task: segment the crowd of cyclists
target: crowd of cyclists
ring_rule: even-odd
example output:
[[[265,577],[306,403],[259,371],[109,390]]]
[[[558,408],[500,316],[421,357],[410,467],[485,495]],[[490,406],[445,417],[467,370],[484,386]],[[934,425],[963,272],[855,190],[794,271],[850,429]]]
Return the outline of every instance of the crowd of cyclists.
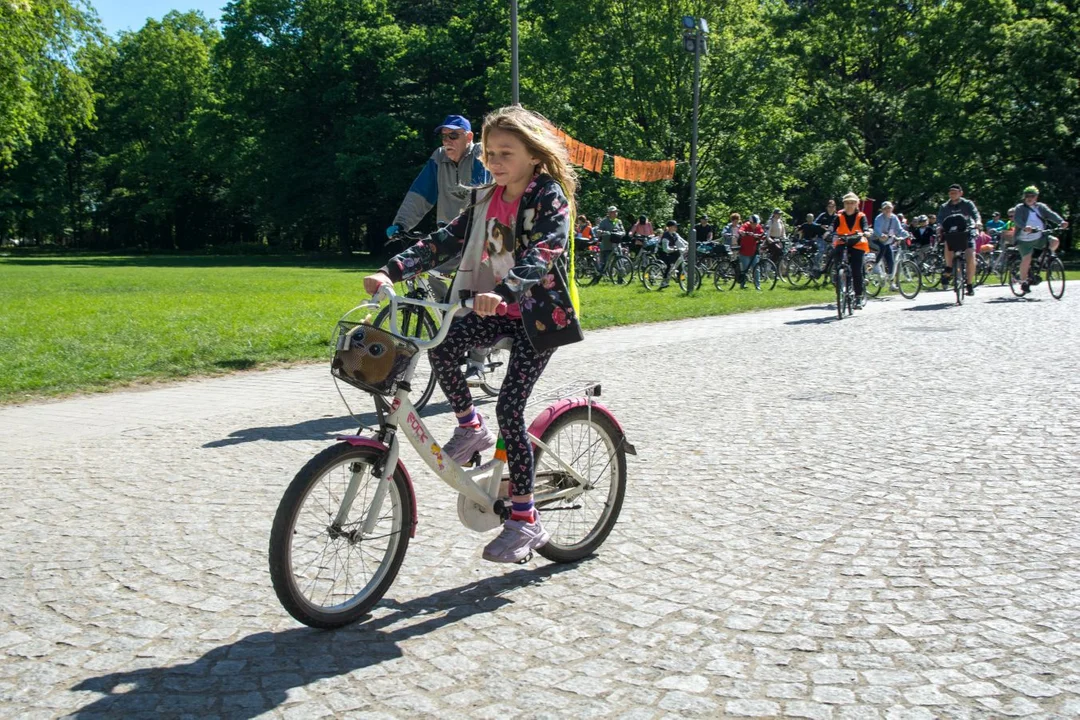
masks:
[[[957,254],[963,256],[961,271],[965,295],[975,295],[976,259],[1013,246],[1020,252],[1020,294],[1029,294],[1031,258],[1035,250],[1058,251],[1058,241],[1047,230],[1068,227],[1068,222],[1040,200],[1037,186],[1025,187],[1021,202],[1007,211],[1005,220],[996,210],[987,222],[958,183],[948,189],[948,199],[936,212],[908,218],[896,212],[893,203],[885,201],[872,221],[863,211],[864,200],[854,193],[844,195],[840,211],[834,199],[828,200],[822,213],[806,215],[803,223],[789,227],[778,207],[764,220],[755,213],[744,219],[739,212],[731,213],[726,224],[719,228],[704,214],[695,226],[698,249],[706,257],[715,257],[718,246],[723,253],[737,256],[738,282],[744,289],[750,281],[761,291],[761,264],[763,256],[779,266],[784,250],[794,244],[812,248],[813,261],[809,265],[810,278],[828,277],[843,248],[847,252],[856,297],[855,309],[864,307],[864,259],[871,250],[881,259],[892,290],[898,290],[894,275],[897,250],[900,244],[922,262],[934,252],[942,252],[944,261],[938,282],[943,289],[951,284]],[[631,258],[642,252],[652,252],[667,268],[660,288],[668,287],[671,271],[689,248],[676,220],[670,220],[660,229],[643,214],[627,228],[619,217],[619,208],[611,205],[604,216],[592,223],[584,213],[576,218],[576,239],[579,248],[595,248],[593,254],[583,254],[595,266],[590,274],[593,285],[610,274],[613,253],[622,244]]]

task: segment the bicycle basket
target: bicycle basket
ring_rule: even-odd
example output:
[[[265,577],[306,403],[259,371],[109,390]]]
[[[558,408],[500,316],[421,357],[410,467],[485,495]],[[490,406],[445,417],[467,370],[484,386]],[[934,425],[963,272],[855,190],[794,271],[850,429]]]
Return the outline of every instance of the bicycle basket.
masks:
[[[969,230],[963,229],[963,230],[943,232],[943,239],[947,248],[953,252],[960,252],[968,249],[971,236]]]
[[[368,324],[339,321],[336,348],[331,367],[332,375],[355,387],[369,393],[388,396],[396,393],[400,382],[404,377],[411,360],[420,351],[414,342]]]

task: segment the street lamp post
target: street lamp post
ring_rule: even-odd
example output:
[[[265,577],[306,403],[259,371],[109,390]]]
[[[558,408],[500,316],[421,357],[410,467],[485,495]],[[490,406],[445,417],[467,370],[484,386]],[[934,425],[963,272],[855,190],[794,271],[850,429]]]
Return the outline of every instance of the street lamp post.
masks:
[[[512,105],[519,105],[519,64],[518,41],[518,0],[511,0],[511,61],[512,83]]]
[[[696,185],[697,181],[697,153],[699,114],[701,56],[707,53],[706,36],[709,32],[707,21],[703,18],[695,18],[691,16],[684,16],[682,20],[684,49],[694,54],[693,103],[690,172],[690,221],[691,225],[687,258],[687,294],[694,291],[697,281],[697,266],[696,262],[697,250],[696,221],[697,211]]]

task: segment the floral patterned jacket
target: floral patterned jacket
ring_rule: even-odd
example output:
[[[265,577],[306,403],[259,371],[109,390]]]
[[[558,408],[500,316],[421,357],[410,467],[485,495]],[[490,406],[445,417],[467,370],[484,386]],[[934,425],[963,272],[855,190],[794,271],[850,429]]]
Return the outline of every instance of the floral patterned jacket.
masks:
[[[534,349],[545,350],[584,340],[582,330],[570,299],[567,269],[568,263],[569,204],[559,183],[545,173],[534,177],[521,196],[515,228],[514,266],[494,291],[508,302],[519,304],[525,329]],[[476,197],[474,190],[469,207],[451,223],[390,260],[381,270],[395,282],[410,278],[462,253],[470,233]]]

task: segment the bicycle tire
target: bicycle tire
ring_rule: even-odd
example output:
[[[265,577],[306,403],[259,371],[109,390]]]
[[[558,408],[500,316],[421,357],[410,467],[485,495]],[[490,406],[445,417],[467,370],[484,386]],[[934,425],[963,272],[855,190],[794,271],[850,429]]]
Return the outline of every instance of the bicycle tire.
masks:
[[[1058,300],[1062,299],[1065,289],[1066,281],[1064,264],[1060,258],[1056,257],[1051,257],[1047,265],[1045,282],[1052,297]]]
[[[770,290],[774,289],[778,281],[778,272],[776,264],[770,259],[765,259],[759,260],[759,277],[763,291],[765,289]]]
[[[974,286],[978,287],[983,285],[990,274],[991,270],[990,262],[986,259],[985,254],[979,253],[976,257],[976,270]]]
[[[641,277],[643,286],[648,290],[653,291],[658,290],[663,281],[666,270],[666,265],[659,261],[651,261],[644,269]]]
[[[485,357],[484,365],[485,365],[484,381],[480,383],[480,387],[489,397],[495,397],[499,395],[509,361],[510,350],[492,347]]]
[[[901,295],[907,299],[913,299],[918,295],[922,288],[922,277],[918,264],[910,260],[906,259],[901,261],[897,269],[897,284]]]
[[[438,332],[434,320],[427,308],[405,305],[399,311],[400,318],[399,327],[403,334],[429,340]],[[420,390],[419,394],[414,402],[414,408],[419,413],[429,402],[438,383],[426,352],[418,361],[411,383],[414,392]],[[389,305],[380,310],[373,323],[375,327],[389,330]],[[422,335],[417,331],[422,328],[426,334]]]
[[[622,256],[617,256],[611,264],[608,271],[608,278],[613,284],[621,286],[629,283],[633,276],[633,269],[629,259]]]
[[[963,305],[964,295],[964,281],[966,278],[966,258],[964,263],[959,263],[954,259],[952,278],[953,289],[955,293],[956,303],[959,307]]]
[[[343,494],[351,473],[350,466],[357,462],[367,485],[380,482],[370,474],[370,468],[377,464],[384,452],[377,448],[338,443],[322,451],[304,465],[286,489],[275,515],[269,541],[269,570],[276,595],[287,612],[298,621],[313,628],[330,629],[343,627],[359,620],[381,599],[395,579],[408,548],[412,519],[412,497],[402,470],[396,467],[380,513],[380,522],[388,520],[384,527],[378,527],[367,542],[386,540],[386,549],[364,556],[363,539],[355,542],[346,536],[346,528],[359,529],[364,517],[338,528],[326,524],[339,507],[334,501],[333,487],[329,487],[326,497],[329,502],[317,501],[310,518],[315,529],[322,528],[314,547],[305,550],[312,540],[302,536],[298,526],[306,500],[317,494],[321,499],[324,491],[315,489],[321,479],[331,474],[337,468],[343,468],[341,490]],[[313,558],[306,565],[300,560],[304,573],[315,575],[310,580],[312,589],[321,590],[329,582],[325,598],[346,597],[343,601],[334,605],[319,604],[308,597],[298,582],[294,552],[297,556]],[[345,572],[345,592],[334,593],[339,579],[324,577],[323,570],[333,572],[339,568]],[[350,568],[348,564],[353,560],[360,560],[351,570],[364,584],[357,593],[349,593]],[[353,510],[369,496],[365,489],[357,494]],[[326,553],[332,544],[336,545],[331,564]],[[317,541],[324,534],[327,539],[320,550]],[[347,555],[341,559],[340,550],[347,549]],[[369,581],[362,581],[372,567]]]
[[[787,269],[787,282],[794,287],[805,287],[809,285],[811,280],[812,261],[804,255],[798,255],[789,261]]]
[[[844,316],[845,290],[846,286],[846,269],[842,266],[837,269],[835,283],[836,305],[838,320],[842,320]]]
[[[551,535],[551,540],[536,551],[552,562],[563,563],[574,562],[590,555],[605,541],[617,521],[625,496],[627,471],[625,434],[608,417],[586,406],[577,406],[558,417],[545,431],[539,439],[584,477],[591,487],[575,497],[536,503],[545,520],[545,528]],[[558,464],[546,462],[545,450],[535,447],[536,485],[533,490],[539,499],[547,490],[565,490],[572,481]],[[578,523],[569,513],[587,509],[591,495],[604,487],[605,476],[607,481],[607,495],[596,499],[598,515],[595,521],[585,520]],[[600,457],[591,451],[598,444],[602,444],[604,456]],[[586,435],[575,438],[573,430],[586,427]],[[593,460],[602,461],[606,463],[597,469]],[[587,467],[580,464],[587,459]]]
[[[717,262],[713,275],[713,283],[715,288],[720,291],[729,290],[734,288],[736,281],[736,273],[732,261],[728,259],[724,259]]]
[[[685,263],[680,269],[677,275],[677,281],[680,288],[683,292],[687,292],[688,278]],[[706,268],[700,264],[697,264],[697,270],[695,274],[695,290],[699,290],[702,284],[704,275],[708,272]]]
[[[883,266],[881,263],[873,262],[866,262],[864,265],[864,292],[871,297],[878,297],[883,289],[883,285],[887,285],[888,281],[884,277],[884,269],[881,273],[875,271]]]

